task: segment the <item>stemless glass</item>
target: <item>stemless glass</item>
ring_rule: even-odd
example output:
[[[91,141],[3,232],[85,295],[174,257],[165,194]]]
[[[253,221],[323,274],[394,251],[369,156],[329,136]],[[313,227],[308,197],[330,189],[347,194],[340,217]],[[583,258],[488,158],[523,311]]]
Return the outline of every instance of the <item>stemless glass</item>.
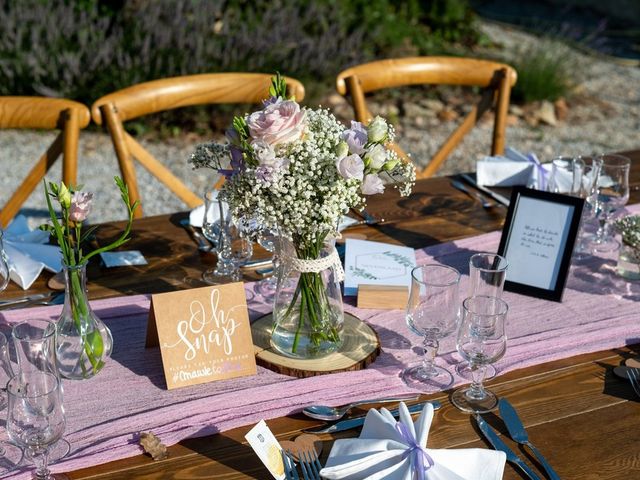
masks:
[[[485,375],[486,366],[499,360],[505,354],[507,338],[505,331],[505,325],[508,308],[507,304],[499,298],[486,296],[476,296],[465,299],[463,303],[463,317],[457,335],[457,348],[462,357],[468,361],[471,367],[473,379],[471,385],[457,390],[452,395],[452,403],[461,410],[473,413],[485,413],[493,409],[497,404],[497,398],[495,394],[484,388],[483,383]]]
[[[472,256],[469,261],[470,281],[468,295],[469,297],[478,296],[486,296],[500,298],[502,297],[508,266],[508,261],[504,257],[497,254],[489,253],[479,253]],[[472,367],[469,362],[464,360],[455,365],[456,374],[470,381],[473,377]],[[486,365],[485,378],[492,378],[496,373],[495,368],[491,365]]]
[[[412,271],[412,284],[406,314],[406,320],[409,327],[414,333],[423,337],[423,360],[421,364],[404,370],[401,375],[406,384],[423,391],[447,389],[453,382],[453,375],[445,369],[434,364],[439,346],[439,340],[451,334],[457,326],[458,314],[458,298],[460,274],[455,268],[441,265],[430,264],[416,267]]]
[[[574,196],[580,196],[583,186],[583,177],[585,170],[585,163],[581,158],[561,157],[557,157],[552,160],[552,167],[548,185],[548,192],[559,193]]]
[[[48,480],[53,479],[48,468],[49,460],[49,447],[60,439],[64,432],[66,423],[58,379],[55,375],[38,371],[27,373],[12,378],[7,385],[8,400],[7,429],[12,440],[17,444],[25,448],[36,467],[34,478],[38,480]]]
[[[591,249],[595,252],[608,252],[616,250],[620,247],[619,242],[612,236],[610,221],[616,211],[624,206],[629,198],[629,181],[630,159],[620,155],[609,154],[599,156],[602,162],[596,188],[596,194],[594,198],[596,215],[599,221],[599,227],[597,233],[591,240]]]
[[[6,253],[4,249],[4,245],[3,241],[4,237],[4,232],[0,227],[0,292],[4,291],[8,285],[10,278],[10,274],[8,262]]]

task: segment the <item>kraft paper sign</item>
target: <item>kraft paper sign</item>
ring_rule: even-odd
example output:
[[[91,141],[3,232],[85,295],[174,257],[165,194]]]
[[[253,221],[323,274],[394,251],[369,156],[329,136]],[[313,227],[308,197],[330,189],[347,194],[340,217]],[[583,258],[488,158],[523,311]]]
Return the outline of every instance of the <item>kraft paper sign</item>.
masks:
[[[257,374],[244,288],[242,283],[229,284],[153,295],[150,308],[146,347],[160,346],[165,377],[168,389],[249,375]]]

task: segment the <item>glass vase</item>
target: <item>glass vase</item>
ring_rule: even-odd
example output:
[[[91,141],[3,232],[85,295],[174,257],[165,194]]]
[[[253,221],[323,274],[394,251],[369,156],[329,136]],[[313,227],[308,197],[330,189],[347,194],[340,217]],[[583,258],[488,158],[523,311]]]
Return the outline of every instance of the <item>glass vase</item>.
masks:
[[[105,365],[105,360],[111,356],[113,340],[111,332],[92,310],[87,297],[86,280],[86,264],[75,266],[63,265],[65,276],[65,300],[63,309],[57,323],[56,352],[59,371],[64,378],[81,380],[90,378],[97,374]]]
[[[274,322],[271,338],[271,345],[279,352],[286,356],[303,359],[320,358],[338,350],[342,344],[342,334],[344,315],[340,285],[342,271],[335,247],[335,239],[322,242],[317,245],[303,247],[283,238],[278,243],[279,267],[276,272],[277,280],[273,314]]]
[[[629,245],[623,243],[620,250],[616,270],[619,275],[630,280],[640,280],[640,252]]]

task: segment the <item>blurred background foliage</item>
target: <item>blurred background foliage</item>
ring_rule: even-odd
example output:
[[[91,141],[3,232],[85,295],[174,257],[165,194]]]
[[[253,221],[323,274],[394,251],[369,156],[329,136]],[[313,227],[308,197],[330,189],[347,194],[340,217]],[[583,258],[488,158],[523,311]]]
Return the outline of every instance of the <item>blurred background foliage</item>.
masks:
[[[333,90],[335,75],[348,66],[379,58],[398,56],[442,54],[459,54],[484,43],[467,0],[270,0],[1,0],[0,17],[0,94],[53,96],[71,98],[88,104],[104,94],[136,83],[159,78],[207,72],[241,71],[270,72],[278,71],[302,80],[307,88],[309,101]]]

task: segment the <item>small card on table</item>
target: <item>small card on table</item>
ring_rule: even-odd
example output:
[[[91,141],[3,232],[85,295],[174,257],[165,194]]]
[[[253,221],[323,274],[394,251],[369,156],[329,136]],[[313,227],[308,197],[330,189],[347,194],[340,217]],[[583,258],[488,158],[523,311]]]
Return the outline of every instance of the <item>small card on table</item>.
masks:
[[[416,265],[416,259],[414,250],[407,247],[355,239],[347,239],[345,255],[345,272],[344,293],[348,296],[358,295],[358,306],[362,308],[402,308],[406,307],[408,292],[411,282],[411,271]]]
[[[244,287],[242,283],[228,284],[153,295],[149,314],[146,347],[160,346],[165,377],[168,389],[249,375],[253,375],[257,373]]]
[[[284,464],[282,456],[282,447],[266,424],[263,419],[245,435],[246,440],[256,453],[265,466],[276,480],[284,480],[286,477],[284,473]]]

